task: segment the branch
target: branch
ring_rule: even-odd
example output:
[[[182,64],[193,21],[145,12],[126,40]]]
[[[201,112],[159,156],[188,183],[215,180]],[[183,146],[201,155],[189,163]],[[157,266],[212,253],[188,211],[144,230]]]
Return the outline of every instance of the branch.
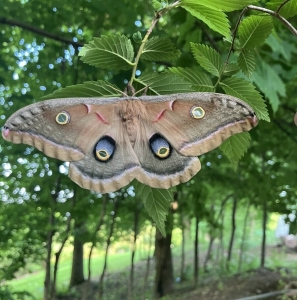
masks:
[[[72,40],[53,34],[44,30],[24,23],[19,21],[6,19],[7,18],[0,17],[0,24],[5,24],[13,26],[16,26],[21,28],[32,32],[42,36],[45,37],[61,42],[68,44],[70,44],[74,47],[76,48],[81,47],[85,44],[81,42],[75,42]]]
[[[231,53],[232,52],[234,51],[234,47],[236,35],[240,24],[243,17],[248,10],[254,10],[269,14],[275,17],[285,24],[292,33],[297,37],[297,29],[289,22],[283,17],[279,14],[280,9],[287,3],[291,0],[286,0],[280,5],[276,11],[273,11],[265,8],[252,5],[246,6],[242,11],[237,22],[234,30],[232,35],[233,35],[230,49],[229,50],[225,64],[225,66],[228,64]]]

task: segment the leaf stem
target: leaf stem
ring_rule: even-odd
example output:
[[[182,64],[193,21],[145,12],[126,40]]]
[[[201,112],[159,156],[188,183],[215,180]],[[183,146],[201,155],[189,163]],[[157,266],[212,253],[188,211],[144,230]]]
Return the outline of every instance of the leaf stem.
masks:
[[[153,20],[151,25],[147,31],[146,35],[145,36],[142,41],[136,56],[135,59],[135,63],[132,71],[132,75],[130,80],[128,84],[129,86],[133,86],[133,81],[135,80],[135,76],[137,69],[140,57],[141,56],[145,45],[150,35],[157,24],[164,14],[168,12],[171,9],[178,6],[180,4],[180,0],[178,0],[174,2],[166,7],[161,9],[155,13],[155,19]]]
[[[229,50],[223,71],[228,64],[230,58],[231,52],[235,51],[234,50],[234,45],[237,32],[241,21],[243,17],[248,10],[254,10],[269,14],[275,17],[285,24],[285,25],[297,38],[297,29],[289,22],[283,17],[279,14],[279,12],[284,5],[290,1],[291,0],[286,0],[278,7],[276,11],[274,11],[264,8],[252,5],[246,6],[242,11],[237,22],[234,30],[232,35],[232,39],[231,46]]]

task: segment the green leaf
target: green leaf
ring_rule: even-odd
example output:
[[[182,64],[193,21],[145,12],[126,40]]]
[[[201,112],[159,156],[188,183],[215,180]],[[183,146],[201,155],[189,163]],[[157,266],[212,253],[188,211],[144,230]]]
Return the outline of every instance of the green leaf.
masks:
[[[226,14],[216,9],[210,9],[209,7],[203,6],[197,3],[197,1],[189,1],[192,3],[187,4],[187,0],[181,0],[181,6],[194,16],[203,22],[207,25],[213,30],[221,34],[227,38],[231,37],[230,36],[230,25]]]
[[[134,52],[133,47],[131,41],[126,36],[117,34],[113,35],[103,36],[99,38],[96,38],[80,50],[79,54],[84,62],[96,67],[99,67],[105,69],[116,69],[123,70],[128,69],[133,67],[135,63],[132,62],[134,58]]]
[[[259,92],[255,90],[255,87],[249,82],[241,78],[231,77],[220,82],[220,86],[224,89],[225,93],[238,98],[248,103],[254,110],[258,118],[263,120],[270,121],[269,116],[266,105]]]
[[[220,54],[215,50],[203,44],[197,44],[191,43],[191,49],[194,56],[196,60],[201,66],[203,68],[210,73],[218,77],[219,77],[222,71],[224,65],[223,64]]]
[[[142,86],[140,88],[148,86],[148,94],[154,94],[156,95],[163,94],[184,93],[194,91],[191,86],[191,83],[187,82],[181,77],[175,74],[166,73],[160,74],[153,73],[155,74],[151,74],[143,75],[134,80],[134,81]],[[135,86],[136,90],[138,88]]]
[[[236,170],[238,165],[239,160],[241,159],[249,147],[250,145],[250,136],[248,132],[241,132],[243,133],[236,134],[230,137],[222,143],[220,147],[221,151],[225,154],[230,161],[232,165],[234,170]]]
[[[294,16],[297,15],[297,2],[296,0],[292,0],[283,5],[279,12],[279,14],[285,18],[289,18]],[[274,11],[279,8],[282,3],[284,3],[284,0],[272,0],[267,3],[267,8]]]
[[[280,103],[279,96],[286,97],[286,88],[284,83],[280,77],[272,67],[268,64],[263,61],[261,61],[257,66],[256,72],[252,75],[252,81],[258,86],[259,90],[263,92],[266,97],[268,98],[274,112],[276,112],[278,108]]]
[[[135,187],[135,192],[137,196],[142,198],[144,205],[149,215],[153,220],[163,236],[166,237],[165,224],[166,218],[170,205],[173,200],[173,193],[169,190],[152,188],[143,184],[139,183]]]
[[[51,99],[63,98],[76,97],[112,97],[121,96],[121,92],[118,87],[108,82],[102,81],[91,81],[81,84],[75,85],[60,89],[51,94],[45,96],[41,98],[42,100]]]
[[[199,0],[199,4],[210,8],[215,10],[219,10],[227,12],[231,12],[232,11],[241,9],[248,5],[249,5],[256,2],[258,0],[227,0],[229,1],[223,0]],[[197,0],[181,0],[181,5],[186,5],[191,6],[197,4]]]
[[[134,43],[141,43],[142,41],[142,36],[140,32],[139,31],[135,33],[134,32],[132,36],[134,41],[136,42]]]
[[[169,72],[175,74],[179,75],[187,81],[191,83],[195,90],[195,91],[204,92],[214,92],[214,87],[210,78],[204,73],[197,71],[192,70],[188,68],[172,67],[173,68],[169,68]]]
[[[237,60],[237,62],[241,69],[243,73],[249,77],[250,77],[255,69],[256,64],[254,54],[252,51],[248,50],[243,50],[245,51],[241,51],[239,56]]]
[[[142,53],[141,58],[144,59],[152,61],[171,61],[175,60],[179,57],[181,53],[180,51],[176,49],[175,45],[167,38],[159,37],[153,37],[146,42]]]
[[[231,76],[239,72],[240,70],[239,66],[237,65],[239,64],[234,63],[230,63],[225,67],[224,72],[224,74],[228,76]]]
[[[152,3],[153,7],[156,11],[162,8],[163,8],[163,4],[156,0],[152,0]]]
[[[272,31],[273,27],[272,19],[269,15],[265,16],[252,15],[244,19],[241,23],[238,30],[239,34],[239,41],[242,48],[248,49],[252,49],[259,46],[264,43],[264,42],[268,37]]]

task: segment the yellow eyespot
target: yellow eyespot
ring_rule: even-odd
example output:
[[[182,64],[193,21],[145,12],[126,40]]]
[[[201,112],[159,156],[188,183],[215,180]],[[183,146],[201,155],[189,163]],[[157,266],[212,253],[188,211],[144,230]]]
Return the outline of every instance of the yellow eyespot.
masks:
[[[94,155],[96,159],[102,162],[106,162],[111,159],[113,154],[115,150],[115,141],[109,136],[103,136],[105,137],[101,138],[95,146],[94,151]]]
[[[170,153],[170,149],[166,147],[160,147],[157,152],[156,155],[161,158],[166,158]]]
[[[158,134],[156,134],[152,136],[149,141],[152,152],[159,158],[163,159],[169,157],[171,150],[171,148],[169,144],[163,137]]]
[[[194,118],[196,119],[200,119],[204,117],[205,113],[204,109],[201,107],[197,106],[193,106],[190,111],[190,115]]]
[[[64,125],[70,122],[70,117],[69,113],[65,111],[61,111],[61,112],[57,114],[56,118],[56,122],[61,125]]]

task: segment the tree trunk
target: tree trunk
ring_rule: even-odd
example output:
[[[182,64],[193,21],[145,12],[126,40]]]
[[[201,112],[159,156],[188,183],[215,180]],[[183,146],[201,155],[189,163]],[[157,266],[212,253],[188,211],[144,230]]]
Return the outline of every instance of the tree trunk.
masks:
[[[88,257],[88,274],[86,282],[84,286],[82,300],[88,300],[89,297],[88,292],[90,287],[91,273],[91,262],[92,254],[96,244],[96,237],[98,232],[103,224],[104,220],[105,213],[106,211],[106,207],[108,196],[107,194],[104,194],[102,200],[102,206],[98,223],[95,230],[93,234],[92,241],[92,245],[91,245]]]
[[[81,232],[83,229],[84,223],[81,223],[75,222],[74,229],[75,235],[74,233],[73,254],[72,265],[71,276],[69,286],[70,288],[74,286],[78,285],[84,282],[85,281],[84,277],[83,264],[83,243],[81,240]]]
[[[244,224],[242,238],[240,248],[240,253],[238,265],[238,272],[241,272],[242,262],[243,259],[244,245],[246,237],[246,233],[248,220],[250,207],[250,203],[249,201],[245,216],[244,220]]]
[[[198,216],[196,216],[195,229],[195,234],[194,251],[194,282],[195,286],[197,286],[199,281],[199,220]]]
[[[172,262],[171,243],[173,224],[173,215],[170,209],[167,219],[166,226],[166,237],[163,237],[159,230],[156,228],[155,252],[156,265],[155,286],[155,294],[158,299],[164,296],[169,294],[173,289],[173,267]]]
[[[232,255],[232,251],[233,247],[235,233],[236,227],[236,221],[235,216],[236,218],[237,199],[235,197],[233,200],[232,217],[232,224],[231,235],[228,249],[228,253],[226,265],[227,270],[229,270],[229,264],[231,260]]]
[[[98,292],[99,299],[101,299],[103,295],[103,282],[105,275],[107,267],[107,263],[108,253],[109,247],[111,243],[111,239],[113,234],[113,231],[117,214],[118,210],[119,202],[117,199],[114,199],[114,208],[112,222],[110,226],[110,230],[109,235],[107,239],[106,251],[105,252],[104,262],[103,269],[101,274],[99,283]]]
[[[134,262],[136,250],[136,244],[138,233],[139,214],[140,213],[138,201],[139,199],[136,197],[134,197],[136,202],[135,204],[134,213],[134,230],[133,243],[133,247],[131,256],[131,260],[130,279],[128,291],[128,295],[129,299],[132,298],[133,291],[134,277]]]
[[[183,281],[185,276],[184,272],[185,262],[185,231],[184,220],[181,211],[181,222],[182,238],[182,245],[181,260],[181,264],[180,277],[181,281]]]
[[[62,241],[61,245],[59,249],[55,254],[55,260],[54,269],[53,280],[51,290],[51,299],[55,299],[56,293],[56,285],[57,275],[59,260],[61,254],[65,245],[65,244],[69,237],[69,233],[71,228],[71,216],[68,217],[66,230],[65,232],[66,236]]]
[[[267,205],[266,198],[263,203],[263,212],[262,229],[262,233],[263,233],[262,237],[261,254],[261,267],[264,267],[265,265],[266,247],[266,234],[267,216]]]
[[[150,269],[150,259],[151,261],[150,254],[150,249],[151,251],[153,236],[152,238],[153,232],[153,226],[151,226],[150,234],[149,245],[147,260],[146,265],[145,277],[144,280],[143,295],[145,295],[148,284],[148,281]],[[146,298],[145,296],[144,298]]]
[[[213,243],[215,239],[213,236],[211,236],[207,252],[204,262],[203,266],[204,270],[204,272],[205,272],[209,271],[207,269],[207,264],[208,262],[211,258],[212,249]]]
[[[55,220],[53,212],[51,212],[49,218],[49,225],[50,229],[48,230],[47,237],[47,247],[46,266],[46,271],[44,285],[44,294],[43,299],[46,300],[50,300],[51,288],[51,261],[52,247],[52,243],[54,232],[53,227],[54,229],[54,222]]]

